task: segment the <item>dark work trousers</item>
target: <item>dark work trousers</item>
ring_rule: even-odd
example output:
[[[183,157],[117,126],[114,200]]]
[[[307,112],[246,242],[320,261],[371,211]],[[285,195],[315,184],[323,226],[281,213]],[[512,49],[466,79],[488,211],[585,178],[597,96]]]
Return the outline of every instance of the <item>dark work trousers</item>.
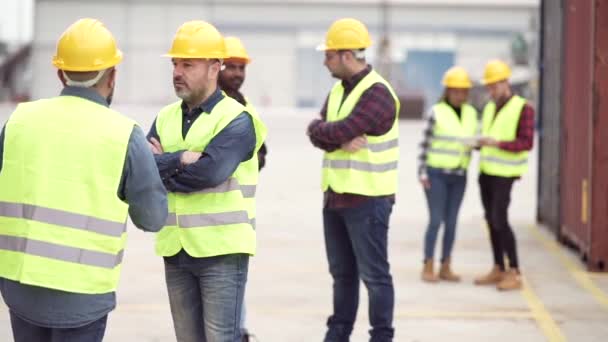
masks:
[[[81,327],[75,328],[50,328],[35,325],[21,318],[11,311],[10,317],[14,340],[16,342],[102,342],[105,333],[107,320],[107,315],[98,320]]]
[[[394,288],[388,260],[388,236],[389,220],[392,210],[392,201],[386,198],[372,198],[357,207],[333,209],[327,208],[323,209],[325,243],[330,272],[333,279],[333,313],[327,322],[328,329],[323,342],[349,342],[358,310],[360,279],[364,283],[368,291],[368,313],[371,326],[369,342],[392,342],[394,334],[393,322],[394,302]]]
[[[511,190],[514,182],[517,178],[493,176],[481,173],[479,177],[479,183],[482,203],[484,208],[485,216],[486,221],[489,227],[489,232],[493,254],[494,264],[499,266],[501,270],[505,271],[505,265],[504,256],[508,258],[510,268],[518,268],[518,260],[516,242],[514,233],[508,221],[508,212]]]

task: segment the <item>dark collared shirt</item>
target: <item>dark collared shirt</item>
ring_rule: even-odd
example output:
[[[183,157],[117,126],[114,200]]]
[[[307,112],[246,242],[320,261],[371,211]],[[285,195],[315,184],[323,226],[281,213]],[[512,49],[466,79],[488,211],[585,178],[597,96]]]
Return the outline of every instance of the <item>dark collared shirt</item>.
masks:
[[[114,292],[96,295],[78,294],[27,285],[6,279],[0,278],[0,290],[7,306],[22,319],[39,326],[58,328],[73,328],[86,325],[103,317],[115,308],[116,300]],[[143,132],[139,127],[135,126],[128,142],[127,154],[120,184],[117,190],[118,197],[129,204],[129,214],[133,223],[141,230],[155,232],[160,230],[165,222],[167,214],[166,192],[159,177],[153,157],[150,151]],[[104,106],[108,106],[106,100],[97,93],[89,89],[73,87],[67,87],[62,91],[61,96],[74,96],[86,99]],[[0,137],[0,173],[2,167],[4,135],[4,128]]]
[[[256,143],[256,138],[252,118],[246,111],[239,115],[211,140],[203,152],[201,159],[197,162],[183,167],[180,161],[181,154],[185,151],[179,151],[155,156],[158,168],[165,187],[170,192],[190,193],[217,186],[227,180],[234,172],[241,162],[249,160],[253,155]],[[186,136],[194,122],[202,115],[209,115],[217,103],[221,101],[225,95],[218,89],[205,101],[191,110],[182,102],[182,137]],[[155,119],[148,134],[148,139],[155,137],[162,145],[162,140],[157,133]]]
[[[308,135],[313,145],[328,152],[338,150],[341,145],[350,141],[361,135],[380,136],[386,134],[393,126],[396,116],[395,102],[391,94],[385,85],[378,82],[365,91],[349,115],[345,119],[333,122],[326,122],[327,106],[327,98],[321,112],[322,119],[313,120],[308,128]],[[356,194],[338,194],[329,189],[325,194],[325,207],[330,208],[343,208],[359,206],[372,197]],[[361,80],[371,72],[372,68],[368,65],[364,70],[355,75],[349,80],[341,81],[344,88],[343,102]],[[390,195],[389,199],[394,200],[394,195]]]

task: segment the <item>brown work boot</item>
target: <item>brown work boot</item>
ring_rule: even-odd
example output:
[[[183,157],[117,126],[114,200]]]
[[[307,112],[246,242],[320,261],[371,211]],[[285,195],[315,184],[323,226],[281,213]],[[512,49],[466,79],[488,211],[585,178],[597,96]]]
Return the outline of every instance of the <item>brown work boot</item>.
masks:
[[[491,271],[487,274],[483,276],[479,277],[474,280],[475,285],[493,285],[497,284],[501,281],[503,276],[506,272],[501,271],[498,265],[494,265],[494,266]]]
[[[421,277],[423,281],[428,282],[434,283],[439,281],[439,277],[435,274],[434,275],[433,265],[433,261],[434,260],[430,259],[424,262],[424,266]]]
[[[450,266],[450,259],[446,259],[441,265],[441,267],[439,273],[439,278],[446,281],[453,282],[458,282],[462,279],[461,278],[460,276],[453,273]]]
[[[520,273],[517,269],[510,269],[509,271],[505,272],[500,282],[496,285],[498,290],[504,291],[521,289],[522,285],[522,281]]]

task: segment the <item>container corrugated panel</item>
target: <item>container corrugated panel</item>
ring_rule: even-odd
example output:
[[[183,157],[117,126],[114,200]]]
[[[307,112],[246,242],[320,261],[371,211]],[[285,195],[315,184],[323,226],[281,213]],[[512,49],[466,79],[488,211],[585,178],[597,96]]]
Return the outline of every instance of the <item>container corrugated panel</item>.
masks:
[[[561,236],[573,243],[585,254],[589,252],[590,232],[590,202],[591,148],[592,132],[591,128],[593,91],[592,87],[593,73],[593,52],[594,29],[593,25],[594,1],[590,0],[567,0],[564,9],[565,24],[564,29],[563,104],[562,156],[561,169],[561,190],[560,194],[562,214]]]
[[[540,124],[538,186],[538,220],[554,231],[559,231],[560,221],[560,200],[559,196],[560,174],[561,115],[562,83],[561,75],[562,61],[562,34],[563,18],[562,1],[544,1],[542,5],[542,25],[543,39],[540,64],[541,74],[541,94],[539,106],[539,120]]]
[[[608,146],[608,66],[608,0],[596,0],[595,13],[595,50],[594,59],[595,63],[594,72],[594,93],[592,125],[593,129],[593,161],[592,186],[592,202],[590,250],[588,258],[588,265],[591,270],[597,270],[608,271]]]

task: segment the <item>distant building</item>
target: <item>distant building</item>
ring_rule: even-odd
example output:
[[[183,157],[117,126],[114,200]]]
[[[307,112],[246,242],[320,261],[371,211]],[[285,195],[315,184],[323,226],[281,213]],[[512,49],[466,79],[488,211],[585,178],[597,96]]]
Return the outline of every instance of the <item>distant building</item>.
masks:
[[[125,60],[119,67],[117,102],[155,104],[164,103],[174,98],[171,82],[171,69],[169,61],[159,56],[168,49],[173,35],[178,26],[186,20],[201,19],[214,23],[224,34],[240,36],[253,59],[244,91],[259,106],[321,106],[332,82],[322,63],[324,55],[313,48],[323,39],[325,31],[332,21],[341,17],[355,17],[366,23],[370,29],[374,43],[368,55],[372,63],[382,61],[390,66],[390,78],[399,92],[422,92],[429,102],[439,96],[441,73],[454,63],[467,67],[474,76],[479,76],[485,60],[492,57],[510,58],[512,41],[515,36],[535,37],[539,0],[390,0],[386,1],[360,0],[325,1],[319,0],[268,0],[260,1],[238,0],[205,1],[185,0],[109,0],[101,2],[66,0],[38,0],[35,5],[32,96],[36,98],[56,94],[59,86],[50,62],[56,40],[66,26],[79,17],[95,17],[101,19],[114,33],[125,54]],[[387,26],[389,31],[389,52],[383,60],[377,57],[383,30]]]

